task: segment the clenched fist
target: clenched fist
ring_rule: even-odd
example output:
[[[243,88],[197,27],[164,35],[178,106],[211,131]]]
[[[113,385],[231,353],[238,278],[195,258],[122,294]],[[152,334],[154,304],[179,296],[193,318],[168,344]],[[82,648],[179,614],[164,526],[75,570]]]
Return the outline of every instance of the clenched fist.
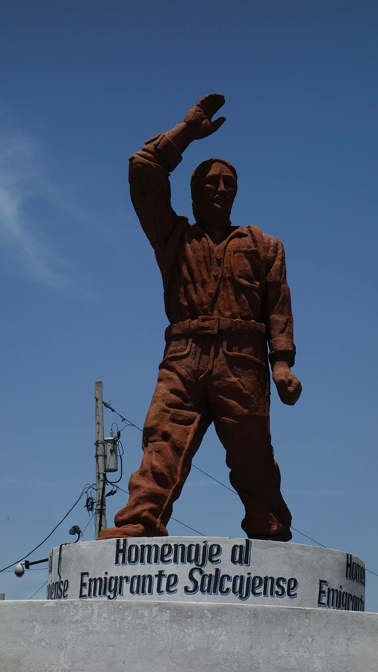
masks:
[[[287,363],[278,361],[274,364],[272,373],[274,382],[275,382],[278,394],[282,402],[287,405],[294,405],[299,398],[302,391],[302,386],[300,382],[297,378],[291,371]]]

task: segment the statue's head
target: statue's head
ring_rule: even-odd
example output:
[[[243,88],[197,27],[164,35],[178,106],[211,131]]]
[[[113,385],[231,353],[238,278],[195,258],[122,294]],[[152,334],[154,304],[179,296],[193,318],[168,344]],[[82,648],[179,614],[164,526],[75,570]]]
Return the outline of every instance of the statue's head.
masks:
[[[191,188],[193,207],[193,211],[196,222],[200,224],[213,223],[218,223],[222,226],[230,223],[230,215],[232,207],[237,191],[237,172],[233,165],[222,159],[210,159],[200,164],[195,170],[192,175],[191,182]]]

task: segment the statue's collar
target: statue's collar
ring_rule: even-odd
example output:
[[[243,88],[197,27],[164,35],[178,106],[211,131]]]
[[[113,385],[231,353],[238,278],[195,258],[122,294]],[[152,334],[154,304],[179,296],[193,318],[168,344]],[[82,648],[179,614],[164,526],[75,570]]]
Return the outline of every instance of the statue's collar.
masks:
[[[232,226],[231,224],[229,232],[225,240],[229,240],[234,237],[241,237],[248,236],[248,230],[241,226]],[[204,236],[202,235],[208,236],[206,230],[198,224],[194,222],[190,227],[194,236]]]

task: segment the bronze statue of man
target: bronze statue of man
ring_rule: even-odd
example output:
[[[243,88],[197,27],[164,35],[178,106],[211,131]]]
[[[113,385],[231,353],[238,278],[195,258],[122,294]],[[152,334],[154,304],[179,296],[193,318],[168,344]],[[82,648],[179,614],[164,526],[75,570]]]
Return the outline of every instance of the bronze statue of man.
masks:
[[[163,280],[166,313],[170,324],[166,330],[166,346],[157,384],[143,430],[143,457],[140,469],[130,477],[130,501],[115,517],[115,527],[102,530],[100,538],[151,536],[165,536],[174,502],[179,496],[191,468],[191,462],[211,421],[225,449],[231,482],[246,508],[242,527],[249,538],[289,541],[291,516],[280,491],[280,472],[274,457],[269,428],[270,382],[267,346],[274,381],[283,404],[293,405],[301,394],[301,384],[290,369],[294,362],[293,325],[289,287],[287,283],[283,245],[278,239],[262,233],[257,226],[232,226],[230,219],[231,210],[237,191],[237,172],[225,159],[211,159],[201,164],[193,173],[191,185],[195,223],[191,225],[186,217],[178,216],[171,207],[169,174],[181,162],[181,154],[193,140],[205,138],[219,129],[226,118],[211,119],[225,101],[223,95],[209,94],[188,111],[183,122],[168,132],[148,140],[143,148],[131,157],[129,181],[132,201],[144,231],[154,249]]]

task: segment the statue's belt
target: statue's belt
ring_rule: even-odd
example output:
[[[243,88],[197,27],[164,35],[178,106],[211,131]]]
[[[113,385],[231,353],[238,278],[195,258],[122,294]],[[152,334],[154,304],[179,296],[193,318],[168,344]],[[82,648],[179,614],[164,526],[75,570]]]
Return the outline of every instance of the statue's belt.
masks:
[[[199,318],[192,320],[189,319],[185,321],[169,325],[165,331],[165,338],[167,340],[173,337],[184,336],[191,334],[206,335],[215,335],[221,332],[245,331],[258,333],[262,335],[266,335],[266,328],[264,324],[251,320],[251,321],[236,319],[232,319],[214,316],[200,316]]]

